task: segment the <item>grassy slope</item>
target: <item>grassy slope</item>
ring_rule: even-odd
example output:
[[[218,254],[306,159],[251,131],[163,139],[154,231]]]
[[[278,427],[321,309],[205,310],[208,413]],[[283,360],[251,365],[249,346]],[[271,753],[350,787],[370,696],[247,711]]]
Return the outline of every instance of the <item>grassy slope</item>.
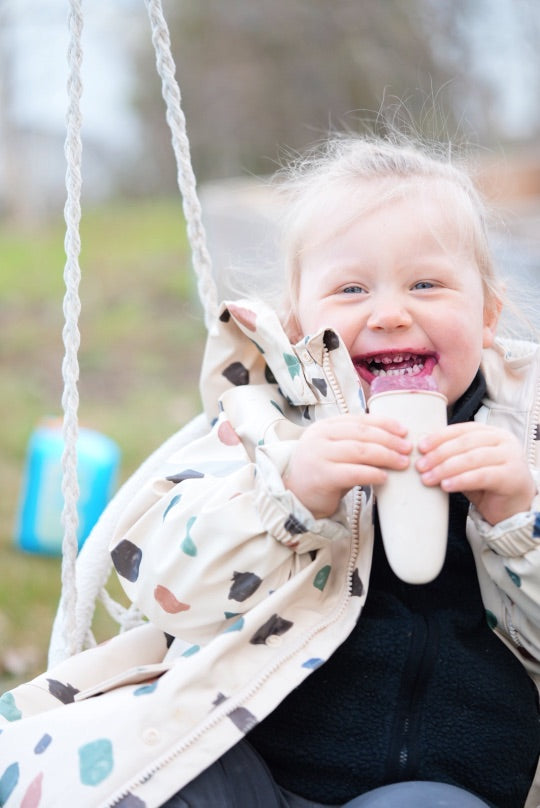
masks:
[[[150,202],[124,203],[85,213],[82,226],[81,283],[80,422],[106,433],[121,445],[123,479],[160,443],[199,410],[197,384],[204,337],[204,329],[192,277],[179,201],[158,200]],[[10,684],[13,678],[25,678],[44,667],[49,633],[60,590],[60,560],[22,554],[13,543],[13,528],[22,482],[26,445],[34,427],[44,415],[61,415],[62,312],[64,255],[62,221],[31,232],[0,224],[0,306],[3,421],[0,430],[0,685]],[[99,621],[98,632],[110,629],[106,621]]]

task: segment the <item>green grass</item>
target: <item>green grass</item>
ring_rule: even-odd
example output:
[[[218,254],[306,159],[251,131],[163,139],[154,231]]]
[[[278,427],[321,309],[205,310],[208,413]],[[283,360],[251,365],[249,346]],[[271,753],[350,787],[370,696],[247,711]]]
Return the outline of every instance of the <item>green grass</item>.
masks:
[[[179,201],[163,199],[140,202],[121,202],[84,213],[81,229],[81,294],[80,401],[79,421],[108,435],[119,444],[122,454],[121,479],[125,479],[155,447],[199,411],[198,378],[205,333],[194,284]],[[23,482],[24,460],[30,434],[42,417],[61,414],[63,340],[64,252],[64,224],[60,220],[34,230],[0,222],[0,303],[3,424],[0,431],[0,563],[2,582],[0,588],[0,684],[4,686],[44,669],[48,640],[60,590],[60,559],[22,553],[14,541],[14,524]],[[108,620],[100,616],[96,627],[99,635],[111,630]]]

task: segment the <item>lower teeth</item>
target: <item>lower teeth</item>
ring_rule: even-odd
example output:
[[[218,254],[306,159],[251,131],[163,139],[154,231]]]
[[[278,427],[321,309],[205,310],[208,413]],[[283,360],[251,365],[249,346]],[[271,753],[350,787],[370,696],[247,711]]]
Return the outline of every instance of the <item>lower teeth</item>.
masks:
[[[385,370],[381,368],[377,368],[372,371],[375,376],[386,376],[409,375],[415,375],[419,373],[423,370],[424,365],[420,364],[404,368],[394,369]]]

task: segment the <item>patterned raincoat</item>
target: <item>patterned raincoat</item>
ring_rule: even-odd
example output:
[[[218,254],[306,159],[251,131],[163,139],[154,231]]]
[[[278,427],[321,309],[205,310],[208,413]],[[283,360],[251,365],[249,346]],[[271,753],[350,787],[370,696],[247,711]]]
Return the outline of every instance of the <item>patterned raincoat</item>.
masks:
[[[120,518],[110,544],[113,560],[125,590],[149,621],[69,660],[0,698],[0,803],[8,808],[59,806],[146,808],[160,805],[239,740],[339,646],[351,632],[361,612],[368,590],[373,541],[371,489],[353,490],[330,519],[317,519],[283,486],[282,475],[299,434],[316,419],[347,412],[360,413],[365,405],[352,362],[336,332],[324,330],[291,346],[274,312],[253,300],[226,304],[208,342],[202,377],[203,403],[212,426],[204,436],[173,454],[155,477],[149,480]],[[490,626],[514,652],[537,683],[540,679],[540,516],[533,510],[491,527],[471,508],[467,529]],[[532,468],[536,469],[540,410],[540,348],[528,342],[502,342],[485,352],[482,366],[489,392],[475,419],[511,430],[521,441]],[[538,773],[526,803],[527,808],[540,807],[540,781]]]

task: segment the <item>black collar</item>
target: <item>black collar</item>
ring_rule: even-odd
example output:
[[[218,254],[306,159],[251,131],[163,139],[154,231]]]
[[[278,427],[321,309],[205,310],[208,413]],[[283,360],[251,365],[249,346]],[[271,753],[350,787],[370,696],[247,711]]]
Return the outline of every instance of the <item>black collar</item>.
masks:
[[[451,416],[449,418],[449,424],[466,422],[472,419],[480,407],[483,399],[485,397],[487,390],[485,379],[481,370],[479,369],[476,375],[468,388],[465,392],[456,402],[453,407]]]

